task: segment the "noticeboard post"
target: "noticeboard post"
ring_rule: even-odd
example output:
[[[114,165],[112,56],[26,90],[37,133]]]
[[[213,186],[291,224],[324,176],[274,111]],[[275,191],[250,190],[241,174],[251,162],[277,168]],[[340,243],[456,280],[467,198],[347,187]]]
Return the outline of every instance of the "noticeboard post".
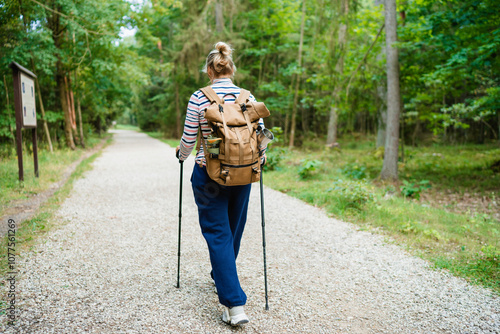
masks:
[[[39,178],[37,143],[37,135],[36,128],[37,124],[36,117],[35,88],[34,82],[36,75],[14,61],[9,66],[13,72],[14,93],[15,103],[16,125],[16,140],[19,171],[19,180],[24,181],[22,142],[22,129],[28,128],[32,129],[34,168],[35,176]]]

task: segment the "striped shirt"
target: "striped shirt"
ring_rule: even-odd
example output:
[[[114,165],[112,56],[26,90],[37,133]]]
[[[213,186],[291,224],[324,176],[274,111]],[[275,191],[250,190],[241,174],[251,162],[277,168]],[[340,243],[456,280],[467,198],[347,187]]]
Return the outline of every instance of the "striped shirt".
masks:
[[[210,106],[210,102],[206,96],[199,90],[192,94],[188,104],[183,135],[180,144],[180,152],[179,156],[181,161],[186,160],[194,148],[196,141],[199,127],[201,127],[204,140],[210,135],[211,129],[208,124],[208,122],[204,117],[204,110]],[[240,93],[240,88],[233,84],[230,78],[222,78],[220,79],[215,79],[211,87],[221,99],[224,99],[224,103],[233,104]],[[206,165],[203,149],[203,145],[200,145],[200,149],[197,153],[195,160],[199,165]],[[249,101],[256,101],[254,97],[250,94]],[[263,119],[260,119],[259,124],[264,127]]]

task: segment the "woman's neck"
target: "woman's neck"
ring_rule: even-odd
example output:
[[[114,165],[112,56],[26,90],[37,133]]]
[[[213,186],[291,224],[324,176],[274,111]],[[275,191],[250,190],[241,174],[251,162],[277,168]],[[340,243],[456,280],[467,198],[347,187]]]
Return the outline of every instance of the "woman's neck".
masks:
[[[216,80],[225,79],[231,79],[231,76],[220,76],[222,77],[212,78],[211,81],[212,83],[216,81]]]

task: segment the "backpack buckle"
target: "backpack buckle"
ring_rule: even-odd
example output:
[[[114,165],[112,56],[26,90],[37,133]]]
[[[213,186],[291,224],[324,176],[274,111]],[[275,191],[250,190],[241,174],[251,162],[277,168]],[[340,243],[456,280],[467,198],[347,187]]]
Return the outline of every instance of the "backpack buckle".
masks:
[[[242,111],[244,112],[248,109],[247,108],[245,103],[241,103],[240,106]]]
[[[220,103],[219,106],[219,112],[222,113],[224,112],[223,109],[222,105]]]

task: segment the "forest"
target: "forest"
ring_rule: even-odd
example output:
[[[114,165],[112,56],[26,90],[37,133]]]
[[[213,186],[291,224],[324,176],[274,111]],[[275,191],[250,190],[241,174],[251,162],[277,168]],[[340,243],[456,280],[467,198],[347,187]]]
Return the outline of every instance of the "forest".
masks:
[[[387,103],[386,46],[383,1],[323,0],[304,0],[239,1],[235,0],[184,1],[164,0],[142,1],[6,0],[1,4],[0,61],[1,82],[0,99],[0,140],[3,157],[14,153],[4,145],[12,142],[14,130],[12,76],[8,64],[15,60],[38,75],[39,122],[39,138],[47,146],[49,139],[55,147],[82,145],[86,136],[105,130],[113,120],[134,124],[147,131],[160,131],[171,137],[180,137],[187,102],[191,93],[209,82],[200,71],[205,57],[215,42],[225,40],[234,47],[237,69],[234,82],[250,90],[273,111],[267,127],[281,127],[286,145],[294,147],[310,139],[332,145],[344,134],[374,135],[378,146],[384,146]],[[500,11],[498,1],[451,1],[407,0],[397,2],[397,47],[399,51],[400,117],[400,138],[404,145],[418,146],[436,142],[455,144],[499,141],[500,122],[499,103],[500,99],[499,80]],[[136,30],[136,35],[120,38],[121,27]]]

